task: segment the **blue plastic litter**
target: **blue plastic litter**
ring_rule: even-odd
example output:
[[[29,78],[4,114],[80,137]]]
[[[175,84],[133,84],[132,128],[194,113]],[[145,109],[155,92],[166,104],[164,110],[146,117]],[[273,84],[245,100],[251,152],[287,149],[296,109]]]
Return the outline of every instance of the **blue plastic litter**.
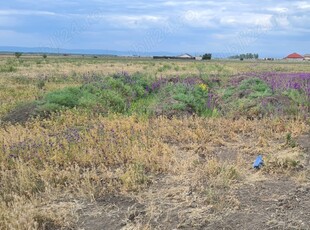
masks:
[[[264,165],[264,161],[263,160],[262,155],[261,155],[257,156],[257,157],[254,162],[253,167],[253,168],[258,169],[259,169]]]

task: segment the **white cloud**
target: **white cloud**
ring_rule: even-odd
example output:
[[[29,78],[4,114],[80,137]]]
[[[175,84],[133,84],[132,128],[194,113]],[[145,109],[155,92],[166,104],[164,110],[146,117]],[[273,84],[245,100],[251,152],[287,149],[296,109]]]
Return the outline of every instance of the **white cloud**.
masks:
[[[208,1],[204,2],[205,1],[167,1],[162,4],[165,6],[180,6],[178,7],[183,6],[200,6],[206,4],[208,4]]]
[[[294,3],[298,9],[306,10],[310,9],[310,3],[305,1],[300,1],[302,2],[298,2]]]
[[[216,14],[211,10],[192,10],[184,12],[183,13],[181,19],[188,25],[194,27],[213,27],[215,26],[215,22],[212,20],[216,19]]]
[[[118,14],[114,14],[112,15],[102,15],[101,17],[104,21],[108,22],[110,26],[116,27],[129,28],[147,28],[151,26],[155,26],[161,24],[163,24],[166,20],[166,18],[160,16],[152,15],[132,15]]]
[[[244,13],[237,13],[229,11],[221,10],[221,12],[212,10],[209,10],[190,10],[191,17],[184,17],[189,24],[194,27],[207,27],[214,28],[220,26],[230,27],[251,26],[272,26],[271,24],[272,14]]]
[[[26,16],[38,15],[55,16],[56,14],[56,13],[48,11],[42,11],[26,10],[22,10],[10,9],[8,10],[0,10],[0,15],[12,16],[13,15],[28,15]]]
[[[270,7],[265,9],[268,11],[278,13],[285,13],[289,11],[288,8],[284,7]]]

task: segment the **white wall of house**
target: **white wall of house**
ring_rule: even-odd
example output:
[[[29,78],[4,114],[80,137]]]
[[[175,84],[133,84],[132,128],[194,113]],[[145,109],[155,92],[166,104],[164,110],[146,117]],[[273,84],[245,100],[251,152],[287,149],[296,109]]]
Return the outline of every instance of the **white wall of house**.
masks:
[[[305,60],[306,60],[310,61],[310,55],[306,55],[304,56]]]

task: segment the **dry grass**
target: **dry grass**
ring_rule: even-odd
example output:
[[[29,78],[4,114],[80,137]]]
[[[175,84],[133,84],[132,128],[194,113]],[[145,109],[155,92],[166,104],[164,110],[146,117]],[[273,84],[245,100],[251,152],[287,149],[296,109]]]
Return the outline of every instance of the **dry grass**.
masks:
[[[92,115],[75,110],[70,110],[54,116],[47,120],[33,120],[24,125],[1,125],[0,130],[0,229],[66,229],[75,228],[83,211],[87,205],[111,194],[130,197],[144,204],[145,214],[135,214],[139,208],[129,204],[126,219],[132,219],[129,213],[134,213],[133,221],[129,221],[124,229],[158,229],[169,226],[169,221],[178,222],[177,227],[188,226],[199,227],[210,220],[206,218],[216,218],[216,213],[230,209],[238,209],[240,203],[230,191],[247,183],[263,180],[268,176],[281,173],[295,178],[302,183],[308,182],[306,171],[301,172],[297,171],[303,164],[303,151],[298,147],[288,145],[286,138],[288,133],[294,138],[309,131],[309,121],[299,118],[294,120],[276,119],[248,120],[243,119],[235,120],[224,118],[203,119],[198,117],[174,118],[159,117],[150,119],[113,115],[107,117]],[[90,59],[73,62],[48,57],[46,62],[42,60],[39,64],[34,64],[37,59],[24,58],[23,63],[17,64],[17,71],[10,73],[0,73],[0,96],[1,104],[0,115],[4,114],[19,102],[30,101],[41,96],[44,92],[71,85],[79,85],[74,80],[58,81],[66,76],[81,75],[91,72],[105,74],[125,70],[129,72],[143,71],[150,75],[200,74],[201,69],[196,62],[168,62],[125,60]],[[270,64],[264,63],[259,68],[253,63],[208,63],[203,67],[205,72],[222,76],[237,73],[241,69],[250,71],[270,68]],[[56,80],[47,81],[43,92],[34,84],[17,81],[17,76],[23,76],[23,80],[36,79],[42,75],[53,76]],[[262,154],[268,164],[262,171],[256,172],[251,169],[252,163],[258,154]],[[284,70],[300,68],[292,64],[277,64],[277,68]],[[158,71],[167,62],[170,67],[162,71]],[[0,59],[1,65],[6,64],[7,59]],[[111,208],[113,215],[120,211]],[[106,208],[99,215],[111,209]]]
[[[298,149],[291,150],[281,146],[285,141],[285,134],[289,132],[298,135],[310,129],[303,120],[292,121],[270,120],[253,121],[241,120],[233,121],[219,118],[206,120],[201,118],[175,119],[157,118],[150,121],[132,117],[94,117],[68,112],[61,116],[45,121],[34,121],[24,126],[12,125],[0,129],[1,173],[1,226],[5,229],[15,228],[21,230],[26,222],[32,229],[47,221],[56,226],[73,226],[76,219],[75,211],[83,200],[94,200],[112,192],[126,194],[130,191],[141,191],[156,180],[157,174],[166,175],[168,182],[162,188],[161,198],[175,194],[185,199],[184,194],[190,191],[205,195],[204,204],[212,205],[212,208],[222,209],[230,205],[228,191],[230,186],[246,178],[254,158],[259,152],[278,161],[266,169],[266,173],[274,173],[281,169],[292,170],[295,165],[287,160],[280,160],[276,157],[284,152],[290,157],[297,157]],[[231,154],[235,152],[235,157],[225,162]],[[74,132],[76,136],[70,136],[68,129]],[[185,204],[179,202],[175,209]],[[151,196],[147,199],[157,199]],[[25,216],[25,209],[29,210]],[[58,214],[61,208],[62,214]]]

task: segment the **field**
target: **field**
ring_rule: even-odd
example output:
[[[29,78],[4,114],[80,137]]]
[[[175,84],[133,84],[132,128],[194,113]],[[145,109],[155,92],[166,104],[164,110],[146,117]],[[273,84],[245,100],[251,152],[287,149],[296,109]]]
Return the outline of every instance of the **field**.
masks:
[[[146,58],[58,57],[22,56],[18,57],[0,56],[0,229],[196,229],[310,229],[310,62],[216,61],[151,60]],[[258,169],[253,169],[253,161],[261,154],[265,163]]]

